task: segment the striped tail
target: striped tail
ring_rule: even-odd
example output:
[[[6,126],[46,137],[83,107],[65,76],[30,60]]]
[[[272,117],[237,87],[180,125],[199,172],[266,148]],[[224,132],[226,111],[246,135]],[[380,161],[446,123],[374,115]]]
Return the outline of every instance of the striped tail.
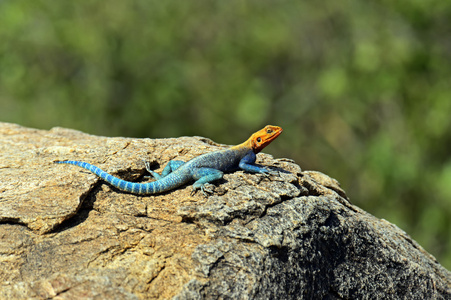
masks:
[[[161,181],[162,180],[146,183],[137,183],[126,181],[111,175],[97,167],[88,163],[79,161],[73,161],[67,160],[65,161],[55,161],[55,163],[66,164],[70,164],[78,166],[88,170],[95,174],[113,186],[123,191],[130,192],[136,194],[153,194],[162,192],[169,189],[165,188],[165,183]]]

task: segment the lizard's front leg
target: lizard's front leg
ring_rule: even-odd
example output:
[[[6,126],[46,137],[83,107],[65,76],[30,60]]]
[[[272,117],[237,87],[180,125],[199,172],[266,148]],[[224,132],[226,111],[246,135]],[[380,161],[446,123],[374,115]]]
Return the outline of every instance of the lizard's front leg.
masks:
[[[223,176],[223,172],[219,170],[211,168],[198,168],[192,171],[192,173],[193,179],[197,181],[193,184],[193,193],[195,193],[199,188],[206,197],[207,195],[208,197],[207,192],[212,193],[211,189],[207,189],[206,185],[214,181],[221,179]]]
[[[268,169],[264,167],[259,166],[255,164],[256,158],[256,156],[254,152],[249,152],[246,156],[241,159],[239,163],[239,168],[244,170],[245,171],[253,173],[257,173],[266,174],[276,175],[278,173],[276,172]]]

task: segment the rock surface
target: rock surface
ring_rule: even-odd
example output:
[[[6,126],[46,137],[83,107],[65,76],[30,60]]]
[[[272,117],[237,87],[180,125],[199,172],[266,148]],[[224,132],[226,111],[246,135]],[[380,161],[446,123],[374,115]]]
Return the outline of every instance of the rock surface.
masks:
[[[258,162],[279,171],[279,176],[265,176],[238,172],[227,174],[215,187],[215,194],[205,199],[201,192],[191,196],[191,186],[186,186],[165,194],[149,196],[136,196],[118,191],[83,169],[72,166],[52,164],[54,160],[72,159],[90,162],[115,175],[130,181],[142,181],[145,174],[143,159],[151,161],[158,172],[170,159],[188,160],[200,154],[225,147],[204,138],[188,137],[173,139],[139,139],[98,137],[71,130],[57,128],[47,131],[24,128],[14,124],[0,123],[0,299],[405,299],[451,299],[451,274],[404,232],[394,225],[374,217],[350,203],[336,181],[321,173],[303,171],[292,161],[259,154]]]

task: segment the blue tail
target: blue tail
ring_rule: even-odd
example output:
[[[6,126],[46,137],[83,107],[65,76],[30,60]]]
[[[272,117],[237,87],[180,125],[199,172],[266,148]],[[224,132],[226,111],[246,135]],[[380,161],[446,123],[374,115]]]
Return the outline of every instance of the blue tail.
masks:
[[[70,164],[78,166],[88,170],[95,174],[101,178],[115,187],[123,191],[130,192],[136,194],[153,194],[163,192],[170,189],[166,183],[164,179],[152,182],[146,183],[137,183],[126,181],[111,175],[97,167],[88,163],[79,161],[73,161],[67,160],[65,161],[55,161],[55,163],[66,164]]]

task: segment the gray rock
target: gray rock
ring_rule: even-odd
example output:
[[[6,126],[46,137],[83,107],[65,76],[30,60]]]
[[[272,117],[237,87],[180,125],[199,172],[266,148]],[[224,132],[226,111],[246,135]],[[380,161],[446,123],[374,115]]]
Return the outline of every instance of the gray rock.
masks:
[[[225,147],[205,138],[193,137],[154,140],[98,137],[71,130],[57,128],[47,131],[24,128],[14,124],[0,123],[0,299],[289,299],[451,299],[451,274],[404,232],[389,222],[375,218],[351,203],[337,181],[319,172],[303,171],[292,161],[259,154],[258,162],[278,171],[278,175],[264,176],[240,171],[226,175],[215,187],[213,196],[206,198],[200,193],[191,196],[191,186],[186,186],[164,194],[149,196],[136,196],[118,191],[85,170],[73,166],[52,164],[54,160],[75,159],[92,163],[125,180],[142,181],[145,169],[142,159],[150,160],[159,172],[169,159],[187,160],[200,154]]]

